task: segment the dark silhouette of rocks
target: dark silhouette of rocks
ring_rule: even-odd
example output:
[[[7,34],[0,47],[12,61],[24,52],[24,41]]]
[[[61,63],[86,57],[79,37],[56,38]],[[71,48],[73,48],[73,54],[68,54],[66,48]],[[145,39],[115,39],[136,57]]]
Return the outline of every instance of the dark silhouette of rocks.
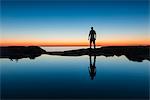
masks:
[[[71,50],[67,51],[59,52],[47,52],[39,47],[37,46],[27,46],[29,47],[21,46],[10,46],[8,47],[0,47],[0,58],[4,58],[15,59],[27,58],[34,59],[36,57],[40,56],[42,54],[54,55],[65,56],[80,56],[84,55],[97,56],[104,56],[108,57],[115,56],[122,56],[122,55],[126,56],[129,60],[133,61],[142,62],[144,60],[149,60],[150,62],[150,56],[149,52],[150,50],[150,46],[112,46],[104,47],[93,49],[88,48],[86,49]]]
[[[122,55],[126,56],[129,60],[134,61],[142,62],[144,60],[150,60],[149,49],[150,51],[150,46],[107,46],[109,47],[104,47],[93,49],[87,48],[89,49],[83,49],[73,50],[61,52],[47,52],[47,54],[54,55],[69,56],[76,56],[89,55],[104,56],[108,57],[116,55],[117,56],[122,56]]]
[[[0,57],[2,58],[17,59],[26,58],[35,59],[35,57],[37,57],[46,52],[46,51],[37,46],[26,46],[28,47],[24,46],[10,46],[8,47],[0,47]]]

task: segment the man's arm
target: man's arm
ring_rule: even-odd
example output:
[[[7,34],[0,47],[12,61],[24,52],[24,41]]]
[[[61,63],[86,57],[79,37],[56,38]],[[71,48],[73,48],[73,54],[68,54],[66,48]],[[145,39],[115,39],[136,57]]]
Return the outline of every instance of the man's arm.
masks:
[[[95,33],[95,41],[96,39],[96,31]]]
[[[91,34],[89,32],[88,41],[89,39]]]

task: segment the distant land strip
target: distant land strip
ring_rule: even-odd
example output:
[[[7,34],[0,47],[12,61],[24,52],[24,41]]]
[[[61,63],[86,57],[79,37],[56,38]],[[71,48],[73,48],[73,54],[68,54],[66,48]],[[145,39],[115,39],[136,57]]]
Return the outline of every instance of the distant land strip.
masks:
[[[94,56],[100,56],[111,57],[116,55],[117,56],[122,56],[122,55],[126,56],[129,60],[133,61],[142,62],[143,60],[147,60],[150,61],[150,46],[107,46],[94,49],[86,48],[88,49],[81,49],[73,50],[52,52],[48,52],[44,50],[37,46],[9,46],[5,47],[0,47],[0,58],[18,59],[25,58],[35,59],[37,57],[42,55],[43,54],[53,55],[64,56],[81,56],[85,55]]]

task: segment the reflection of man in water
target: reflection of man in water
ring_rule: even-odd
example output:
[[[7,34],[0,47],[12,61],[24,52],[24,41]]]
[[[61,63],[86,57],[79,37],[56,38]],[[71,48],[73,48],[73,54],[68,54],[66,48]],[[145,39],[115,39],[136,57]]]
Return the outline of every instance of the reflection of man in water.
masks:
[[[89,55],[90,61],[90,65],[89,72],[91,79],[92,80],[93,80],[96,74],[96,65],[95,67],[96,60],[96,56],[94,56],[94,62],[92,64],[92,57],[93,56]]]
[[[95,46],[96,34],[95,29],[94,31],[92,26],[91,29],[91,30],[89,34],[88,39],[88,41],[90,37],[90,49],[93,41],[94,47],[95,50]]]

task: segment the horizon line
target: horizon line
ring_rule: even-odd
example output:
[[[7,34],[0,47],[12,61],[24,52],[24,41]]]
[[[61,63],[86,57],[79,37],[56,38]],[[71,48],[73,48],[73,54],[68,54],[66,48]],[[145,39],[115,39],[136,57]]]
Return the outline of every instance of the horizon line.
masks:
[[[15,46],[33,46],[46,47],[72,47],[83,46],[87,47],[85,46],[90,46],[88,45],[0,45],[0,47],[4,47]],[[98,46],[150,46],[150,44],[145,45],[147,44],[143,45],[139,45],[141,44],[137,45],[95,45]]]

